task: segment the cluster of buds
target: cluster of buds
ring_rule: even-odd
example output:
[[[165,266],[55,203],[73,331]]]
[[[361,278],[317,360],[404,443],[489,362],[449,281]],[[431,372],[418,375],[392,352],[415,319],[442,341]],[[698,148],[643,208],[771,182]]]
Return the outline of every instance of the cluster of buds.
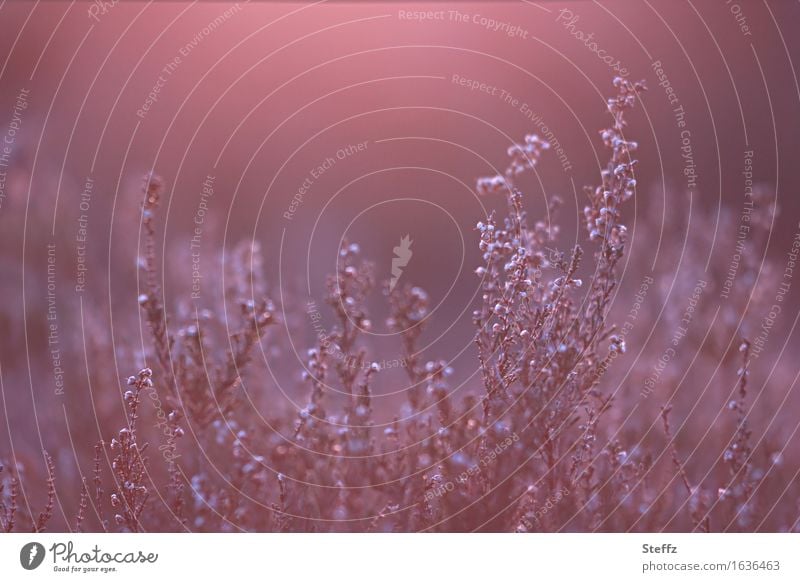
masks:
[[[610,339],[609,351],[621,354],[624,354],[626,351],[626,343],[624,339],[619,335],[615,334],[609,337],[609,341]]]
[[[261,328],[276,322],[275,314],[276,308],[273,302],[268,299],[263,299],[259,301],[247,300],[240,301],[240,306],[242,315],[252,321],[257,328]]]
[[[623,130],[625,126],[624,113],[635,105],[637,95],[646,88],[642,82],[633,82],[618,77],[613,81],[618,93],[608,100],[608,109],[614,120],[613,126],[600,132],[605,146],[611,150],[612,156],[606,169],[601,172],[601,185],[596,188],[585,188],[590,202],[584,209],[584,215],[588,232],[591,240],[608,246],[612,252],[620,254],[626,241],[627,231],[620,221],[619,207],[633,196],[637,184],[634,172],[636,161],[631,159],[631,154],[639,148],[637,142],[624,139]]]
[[[628,163],[622,163],[616,166],[613,170],[607,169],[602,172],[602,184],[594,189],[586,188],[591,203],[584,208],[584,215],[590,240],[608,244],[614,249],[621,249],[627,239],[627,228],[620,223],[620,214],[619,207],[632,196],[636,185],[634,174],[635,160]]]
[[[358,257],[361,247],[356,243],[350,244],[344,243],[340,249],[336,279],[329,279],[326,301],[338,313],[340,320],[344,319],[353,324],[360,330],[369,331],[372,325],[363,307],[368,294],[374,283],[371,264],[367,263],[358,263]]]
[[[394,293],[390,298],[392,306],[392,316],[386,319],[387,326],[393,333],[402,333],[419,324],[424,321],[429,312],[429,298],[427,292],[419,287],[405,287],[398,293]]]
[[[540,158],[542,151],[550,148],[550,143],[534,134],[527,134],[524,138],[524,143],[520,144],[514,144],[508,148],[507,153],[510,158],[510,162],[506,172],[506,176],[515,176],[520,174],[527,170],[534,169]]]
[[[482,196],[501,195],[511,190],[507,179],[499,174],[494,176],[479,178],[477,182],[477,193]]]
[[[550,148],[549,142],[534,134],[526,134],[522,144],[516,143],[512,144],[507,150],[510,161],[503,175],[498,175],[480,178],[477,182],[477,191],[481,196],[496,195],[507,195],[514,190],[514,178],[527,170],[531,170],[536,167],[543,151]]]

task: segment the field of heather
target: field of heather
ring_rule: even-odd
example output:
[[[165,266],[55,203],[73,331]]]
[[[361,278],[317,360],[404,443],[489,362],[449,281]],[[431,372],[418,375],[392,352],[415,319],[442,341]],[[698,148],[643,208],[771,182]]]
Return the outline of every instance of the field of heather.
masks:
[[[609,2],[295,3],[0,2],[0,532],[800,532],[800,368],[797,324],[800,317],[800,100],[797,2]]]

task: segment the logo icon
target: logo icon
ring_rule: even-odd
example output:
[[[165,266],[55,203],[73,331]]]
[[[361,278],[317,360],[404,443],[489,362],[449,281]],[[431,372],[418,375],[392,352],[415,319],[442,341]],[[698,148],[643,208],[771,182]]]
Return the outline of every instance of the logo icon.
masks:
[[[20,552],[20,562],[23,568],[27,570],[33,570],[40,566],[45,557],[45,549],[43,545],[37,542],[31,542],[24,545]]]
[[[399,245],[393,248],[393,251],[395,256],[392,260],[392,265],[391,272],[392,276],[390,280],[389,291],[391,292],[394,288],[403,272],[403,268],[407,266],[412,256],[411,246],[413,242],[408,234],[401,238]]]

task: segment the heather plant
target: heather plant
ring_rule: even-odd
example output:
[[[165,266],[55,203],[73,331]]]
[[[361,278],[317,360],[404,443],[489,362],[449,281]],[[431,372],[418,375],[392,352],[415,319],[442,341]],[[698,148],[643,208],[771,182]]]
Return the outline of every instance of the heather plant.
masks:
[[[474,314],[479,330],[476,340],[486,394],[483,398],[483,451],[490,447],[492,435],[495,439],[510,430],[522,431],[534,452],[532,460],[536,476],[530,475],[532,492],[542,490],[545,495],[582,481],[588,505],[598,493],[596,483],[585,477],[593,461],[574,456],[571,464],[564,461],[580,447],[582,435],[570,436],[570,427],[579,421],[576,414],[586,407],[591,418],[586,430],[591,429],[608,406],[594,382],[604,371],[613,352],[625,352],[625,344],[607,321],[608,309],[617,281],[615,270],[625,248],[627,230],[621,222],[621,205],[632,197],[635,186],[632,155],[637,143],[623,139],[624,112],[632,107],[643,86],[617,78],[618,95],[607,103],[615,124],[601,133],[605,144],[611,151],[611,158],[601,176],[601,186],[585,189],[589,202],[584,210],[589,239],[599,245],[594,257],[596,270],[583,298],[577,294],[583,283],[576,275],[584,251],[577,245],[568,256],[552,256],[547,249],[555,243],[558,233],[554,225],[538,221],[531,230],[527,224],[520,193],[512,179],[524,169],[534,168],[541,152],[541,142],[534,136],[526,137],[525,146],[514,146],[508,151],[513,160],[505,174],[481,182],[502,186],[483,190],[505,192],[509,210],[501,229],[493,218],[478,224],[486,264],[477,270],[483,281],[483,307]],[[511,427],[503,418],[510,408],[521,412],[510,416],[521,425]],[[553,197],[548,206],[549,216],[554,216],[560,200]],[[535,495],[526,489],[527,503],[535,508]]]
[[[234,293],[239,290],[236,301],[240,313],[238,329],[228,335],[226,347],[213,344],[206,329],[211,327],[208,320],[213,317],[210,313],[181,327],[175,335],[169,334],[167,314],[162,302],[156,267],[155,213],[163,194],[163,182],[156,176],[150,175],[145,178],[142,217],[144,232],[144,251],[139,263],[143,271],[145,292],[139,295],[139,300],[153,339],[153,354],[167,378],[175,399],[170,404],[177,409],[177,400],[183,401],[185,413],[201,425],[208,425],[218,412],[224,415],[231,412],[241,380],[241,370],[249,361],[254,348],[270,324],[274,323],[274,306],[268,298],[246,299],[245,289],[257,289],[252,268],[259,265],[258,249],[251,246],[249,253],[239,248],[232,262],[236,268],[232,277]],[[212,358],[216,351],[225,354],[223,361],[216,363]],[[226,322],[234,323],[238,318],[230,317]]]
[[[479,294],[472,314],[475,379],[456,390],[454,364],[422,346],[432,314],[430,294],[417,285],[378,282],[367,252],[352,241],[339,246],[335,271],[326,280],[324,303],[333,321],[297,362],[298,374],[284,386],[258,368],[278,350],[291,353],[268,328],[293,321],[322,320],[315,308],[272,302],[260,246],[247,242],[220,256],[224,276],[218,301],[199,307],[165,300],[158,246],[158,210],[166,191],[163,181],[151,173],[144,181],[137,295],[142,324],[149,331],[138,372],[119,387],[125,413],[111,439],[85,452],[93,469],[75,487],[74,517],[63,527],[81,531],[512,531],[517,532],[796,529],[796,515],[777,516],[758,495],[770,498],[779,460],[767,442],[755,442],[751,377],[761,369],[752,352],[752,326],[736,326],[735,339],[713,335],[708,343],[731,369],[711,395],[727,404],[712,440],[720,455],[710,463],[698,462],[685,405],[673,397],[681,381],[677,371],[665,370],[658,381],[670,390],[640,396],[640,386],[659,354],[656,343],[622,376],[620,362],[649,343],[648,330],[627,330],[616,323],[615,299],[627,294],[620,271],[624,258],[637,265],[626,225],[626,205],[637,192],[636,142],[629,139],[627,122],[645,85],[618,78],[607,107],[611,123],[599,136],[609,155],[596,186],[585,188],[584,237],[566,249],[561,245],[558,221],[564,202],[549,194],[543,217],[529,219],[524,190],[525,173],[537,171],[551,144],[533,134],[510,147],[504,172],[477,180],[477,193],[505,205],[503,211],[476,218]],[[20,465],[0,466],[0,529],[44,531],[56,509],[56,465],[46,452],[40,513],[21,501],[21,481],[33,479]],[[373,357],[370,299],[383,297],[390,313],[386,322],[403,362],[402,400],[382,423],[377,394],[398,388]],[[766,293],[754,283],[760,265],[748,255],[736,285],[750,285],[749,308],[761,308]],[[675,356],[676,370],[689,369],[707,338],[693,331]],[[684,307],[669,301],[667,290],[653,284],[653,301],[663,299],[666,321],[680,321]],[[278,390],[300,394],[300,402],[287,414],[267,395]],[[753,247],[765,244],[767,227],[762,212],[754,222]],[[715,312],[700,302],[693,317],[711,326]],[[687,297],[697,282],[685,277],[672,285]],[[725,319],[744,312],[734,300],[721,311]],[[726,275],[712,270],[707,276],[709,291]],[[658,281],[675,266],[666,262],[652,277]],[[709,236],[703,227],[690,236]],[[638,423],[625,423],[634,410]],[[670,220],[682,220],[679,208]]]
[[[18,488],[18,481],[14,476],[10,480],[9,491],[6,498],[6,480],[0,481],[0,526],[4,532],[8,533],[14,529],[15,525],[15,520],[17,508]],[[0,477],[5,467],[0,465]]]
[[[28,529],[33,532],[45,532],[48,523],[53,517],[56,504],[56,477],[54,461],[46,451],[42,451],[47,473],[45,478],[46,488],[46,501],[44,507],[37,515],[33,512],[29,500],[21,493],[20,480],[21,467],[17,466],[12,469],[12,473],[9,478],[3,479],[4,465],[0,461],[0,528],[6,533]]]

